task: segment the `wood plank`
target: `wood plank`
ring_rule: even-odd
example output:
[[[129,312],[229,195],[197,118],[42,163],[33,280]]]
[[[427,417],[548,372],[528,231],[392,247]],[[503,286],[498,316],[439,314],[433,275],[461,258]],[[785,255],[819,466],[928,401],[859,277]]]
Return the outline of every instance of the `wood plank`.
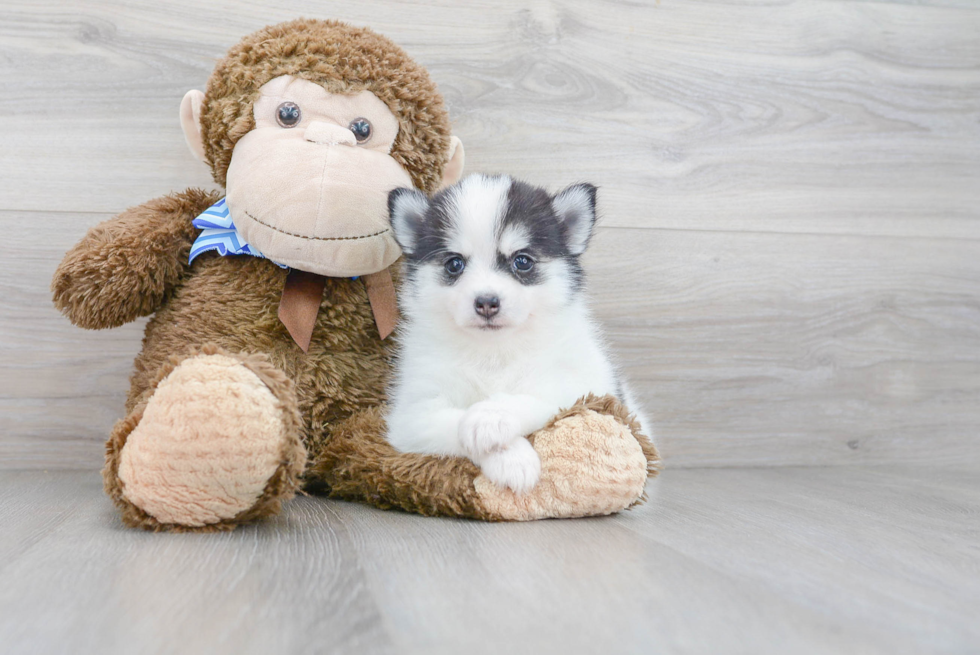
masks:
[[[311,652],[325,646],[332,652],[362,652],[361,645],[368,642],[374,652],[389,652],[377,612],[345,534],[321,519],[319,513],[308,517],[309,503],[300,503],[283,519],[233,534],[168,536],[123,529],[103,492],[97,472],[46,474],[1,472],[0,513],[13,519],[0,544],[0,641],[8,652],[95,652],[268,653]],[[297,615],[298,606],[306,606],[309,611]]]
[[[980,234],[980,132],[980,9],[974,3],[717,2],[707,11],[699,3],[563,2],[512,0],[496,3],[364,1],[358,3],[322,2],[308,12],[369,24],[402,44],[431,71],[445,95],[458,132],[466,144],[470,170],[511,172],[554,188],[586,178],[600,184],[608,225],[659,228],[976,237]],[[169,3],[90,1],[71,5],[14,0],[0,9],[0,141],[1,209],[111,212],[185,186],[210,184],[207,171],[187,154],[177,123],[178,102],[188,88],[202,88],[216,58],[246,32],[291,16],[280,7],[179,1]]]
[[[668,466],[702,466],[890,462],[980,462],[975,446],[980,408],[980,241],[602,228],[587,255],[591,294],[625,369],[650,414]],[[132,360],[140,348],[141,323],[97,334],[73,328],[51,305],[48,283],[61,256],[100,215],[0,212],[0,232],[7,234],[7,265],[0,275],[0,467],[98,467],[102,460],[102,442],[122,410]],[[31,221],[31,231],[18,229]]]
[[[0,351],[4,355],[0,368],[0,467],[60,468],[101,467],[105,441],[114,423],[122,417],[132,362],[139,350],[146,318],[112,331],[88,331],[73,327],[53,306],[49,286],[55,269],[66,251],[83,236],[87,228],[109,217],[105,214],[57,214],[0,212],[0,233],[10,236],[0,280]]]
[[[669,466],[701,466],[883,462],[980,462],[975,444],[980,416],[980,243],[968,241],[774,234],[608,229],[600,231],[586,255],[593,273],[591,287],[599,314],[651,417]]]
[[[980,506],[980,488],[975,468],[944,469],[911,467],[782,469],[687,471],[672,479],[668,475],[656,489],[652,511],[638,514],[626,526],[716,570],[722,570],[751,589],[760,585],[784,597],[787,602],[827,616],[845,615],[870,633],[896,640],[896,650],[911,652],[965,652],[980,635],[974,618],[980,611],[980,570],[974,545],[980,534],[976,516]],[[858,580],[865,590],[855,594],[853,586]],[[853,645],[842,650],[855,653],[861,649]]]
[[[385,584],[377,590],[380,604],[400,607],[402,639],[414,638],[422,651],[436,648],[447,626],[460,626],[451,636],[470,650],[509,634],[529,652],[561,650],[547,641],[574,634],[576,652],[646,652],[656,643],[658,652],[729,652],[736,643],[740,652],[876,652],[889,642],[895,650],[952,652],[979,638],[973,619],[980,604],[976,550],[970,547],[980,533],[975,522],[961,523],[978,510],[977,480],[970,472],[958,476],[966,486],[955,491],[931,483],[947,474],[936,470],[917,476],[922,489],[907,484],[904,475],[862,469],[794,469],[669,471],[651,485],[651,504],[614,519],[510,526],[510,531],[487,525],[475,539],[479,554],[471,558],[452,557],[464,539],[437,539],[439,527],[405,517],[391,530],[389,515],[369,510],[346,524],[362,533],[356,543],[368,550],[369,574],[383,571]],[[403,608],[399,601],[420,589],[453,585],[452,597],[431,593]],[[494,624],[468,625],[471,614],[500,617]],[[460,584],[475,575],[489,578],[491,585]],[[412,560],[398,576],[391,573],[391,562]],[[507,598],[504,614],[495,608],[494,598]],[[540,635],[542,613],[550,630]],[[917,493],[929,496],[927,501],[911,500]],[[413,546],[407,553],[401,540]]]
[[[861,467],[667,471],[651,485],[652,502],[619,516],[596,519],[493,524],[426,518],[311,497],[294,499],[277,519],[224,535],[151,535],[122,528],[94,472],[0,472],[0,628],[0,642],[12,652],[52,653],[181,652],[363,652],[436,653],[645,652],[682,653],[972,652],[980,648],[980,554],[976,551],[980,489],[976,470],[918,467],[879,469]]]

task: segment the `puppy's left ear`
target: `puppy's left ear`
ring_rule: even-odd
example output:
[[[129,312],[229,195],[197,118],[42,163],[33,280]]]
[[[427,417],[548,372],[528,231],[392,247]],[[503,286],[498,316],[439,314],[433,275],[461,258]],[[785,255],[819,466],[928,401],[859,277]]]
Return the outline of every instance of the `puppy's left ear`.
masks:
[[[412,254],[417,245],[421,227],[424,222],[426,214],[429,208],[429,201],[425,194],[418,190],[407,188],[396,188],[389,193],[388,204],[391,223],[394,237],[403,251],[407,254]]]
[[[570,186],[559,193],[552,199],[552,207],[562,225],[566,244],[571,255],[581,255],[585,250],[592,235],[596,219],[596,195],[597,189],[593,184],[583,183]]]

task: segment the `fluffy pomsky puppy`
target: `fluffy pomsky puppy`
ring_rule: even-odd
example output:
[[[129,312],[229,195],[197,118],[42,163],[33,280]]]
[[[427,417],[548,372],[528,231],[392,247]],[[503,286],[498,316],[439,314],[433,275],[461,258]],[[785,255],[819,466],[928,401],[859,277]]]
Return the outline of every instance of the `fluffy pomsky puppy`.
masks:
[[[636,408],[607,354],[604,340],[583,296],[584,276],[579,260],[592,235],[595,222],[596,188],[589,184],[574,184],[552,197],[544,190],[505,176],[488,176],[473,175],[429,198],[414,189],[395,189],[388,198],[393,232],[406,257],[406,269],[399,296],[403,317],[399,332],[400,350],[389,395],[388,440],[400,451],[469,457],[495,483],[523,494],[534,486],[540,475],[540,460],[525,436],[541,428],[560,410],[589,392],[615,395],[635,412]]]

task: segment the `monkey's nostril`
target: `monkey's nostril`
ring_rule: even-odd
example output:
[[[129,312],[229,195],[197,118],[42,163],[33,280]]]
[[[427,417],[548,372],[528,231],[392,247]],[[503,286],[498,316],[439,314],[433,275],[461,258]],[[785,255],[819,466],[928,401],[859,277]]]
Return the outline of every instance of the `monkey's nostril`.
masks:
[[[478,296],[474,303],[474,307],[477,314],[488,319],[499,313],[500,309],[500,302],[498,296]]]

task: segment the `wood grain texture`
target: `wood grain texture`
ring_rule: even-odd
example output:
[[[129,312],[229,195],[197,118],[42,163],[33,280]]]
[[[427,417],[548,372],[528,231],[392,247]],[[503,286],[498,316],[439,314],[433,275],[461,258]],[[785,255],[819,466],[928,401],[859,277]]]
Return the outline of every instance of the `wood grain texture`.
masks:
[[[980,420],[980,259],[976,242],[844,236],[601,228],[586,259],[590,294],[624,369],[653,420],[659,447],[671,467],[888,462],[980,463],[975,437]],[[7,467],[58,467],[99,466],[104,438],[121,414],[132,361],[139,349],[142,321],[118,330],[93,333],[74,328],[50,306],[47,284],[59,256],[82,228],[102,216],[0,212],[0,230],[12,234],[7,251],[16,266],[0,275],[0,309],[8,321],[5,357],[0,363],[0,460]],[[34,232],[18,233],[15,225],[41,216]]]
[[[872,3],[837,0],[798,2],[620,2],[509,0],[501,2],[309,2],[302,13],[368,24],[395,39],[430,69],[447,99],[471,169],[508,171],[552,187],[587,178],[603,186],[607,220],[624,226],[977,237],[980,166],[977,125],[980,117],[980,7],[970,3]],[[14,0],[0,8],[1,172],[5,180],[0,195],[2,209],[114,212],[171,190],[210,181],[204,168],[187,154],[176,120],[179,101],[188,88],[202,88],[215,60],[244,33],[297,15],[294,3],[111,2],[40,3]]]
[[[974,241],[888,239],[858,236],[828,236],[602,228],[586,258],[591,295],[626,372],[652,418],[661,450],[671,466],[703,466],[891,462],[980,463],[975,437],[980,420],[980,258]],[[122,411],[132,361],[139,349],[141,323],[98,333],[75,329],[50,306],[47,284],[59,256],[82,230],[102,216],[0,212],[0,230],[12,235],[7,250],[15,266],[0,272],[0,308],[6,321],[6,356],[0,363],[0,459],[8,468],[99,466],[103,440]],[[17,231],[16,225],[41,217],[33,231]]]
[[[980,555],[974,547],[980,535],[980,479],[973,470],[839,468],[834,469],[668,470],[650,487],[654,501],[623,515],[600,519],[497,524],[431,519],[314,498],[297,498],[277,520],[228,534],[159,536],[121,528],[95,472],[0,472],[0,641],[10,653],[285,653],[720,653],[966,653],[980,649]]]
[[[628,375],[635,381],[652,420],[665,460],[673,466],[800,464],[836,464],[870,462],[980,463],[976,440],[980,419],[980,242],[825,235],[619,229],[601,230],[587,256],[596,306]]]
[[[124,415],[124,403],[133,362],[140,345],[145,319],[110,331],[88,331],[74,327],[54,309],[49,288],[54,270],[66,250],[82,236],[87,228],[109,217],[103,214],[0,212],[0,232],[8,237],[4,255],[5,266],[0,270],[0,369],[0,467],[58,468],[101,467],[105,441],[114,423]]]
[[[367,24],[392,37],[429,68],[445,95],[471,170],[512,172],[554,189],[579,179],[598,182],[604,228],[588,256],[599,313],[657,427],[663,452],[671,466],[980,461],[975,439],[980,423],[980,182],[980,8],[973,2],[721,1],[608,2],[525,0],[464,2],[354,2],[308,2],[301,13]],[[98,467],[103,440],[121,411],[132,359],[138,350],[142,323],[99,334],[74,329],[51,308],[47,284],[62,254],[93,224],[133,204],[191,185],[209,185],[209,174],[186,150],[176,114],[185,90],[202,87],[217,58],[241,36],[263,25],[297,16],[295,4],[278,1],[258,4],[87,0],[70,3],[9,0],[0,7],[0,225],[5,240],[0,281],[0,467]]]

